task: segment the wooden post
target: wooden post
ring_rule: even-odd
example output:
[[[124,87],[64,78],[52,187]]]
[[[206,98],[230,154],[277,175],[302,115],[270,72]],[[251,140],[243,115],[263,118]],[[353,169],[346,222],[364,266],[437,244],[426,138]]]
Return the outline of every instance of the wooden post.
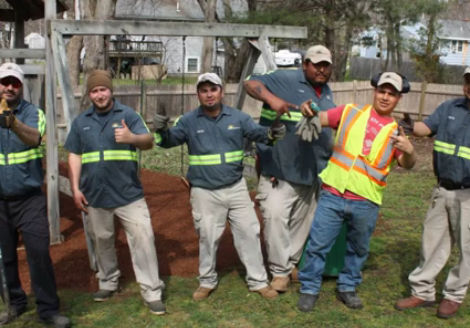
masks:
[[[419,105],[418,120],[420,121],[422,120],[424,107],[426,91],[427,89],[427,81],[423,81],[421,84],[421,91]]]
[[[240,83],[238,84],[237,91],[235,98],[235,107],[242,110],[246,96],[246,92],[243,85],[243,81],[252,73],[255,65],[261,53],[261,52],[258,46],[257,41],[253,41],[249,40],[250,46],[250,50],[249,54],[242,71],[240,79]]]
[[[47,179],[47,209],[49,222],[50,240],[52,244],[61,243],[60,226],[59,201],[59,183],[58,160],[58,150],[56,129],[56,87],[54,63],[53,59],[51,41],[51,30],[49,24],[50,20],[56,18],[56,0],[45,0],[45,9],[46,33],[45,37],[46,45],[46,72],[45,76],[46,84],[46,106],[47,136],[46,148],[47,162],[47,169],[46,173]]]
[[[15,8],[14,15],[15,13],[15,23],[14,21],[15,29],[14,48],[25,48],[24,37],[25,37],[24,32],[25,32],[24,27],[24,22],[23,11],[18,9],[19,8]],[[16,58],[16,63],[20,65],[24,64],[25,60],[22,58]]]

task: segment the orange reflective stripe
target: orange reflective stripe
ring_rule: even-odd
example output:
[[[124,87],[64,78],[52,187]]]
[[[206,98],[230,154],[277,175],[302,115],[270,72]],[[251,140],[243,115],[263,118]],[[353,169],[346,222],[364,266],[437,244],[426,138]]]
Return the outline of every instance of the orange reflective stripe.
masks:
[[[391,142],[390,142],[390,136],[395,133],[397,124],[395,122],[395,129],[391,129],[388,133],[387,136],[387,140],[389,140],[387,143],[383,144],[376,157],[373,163],[371,163],[375,166],[380,166],[379,163],[385,158],[383,154],[387,153],[387,158],[386,165],[383,166],[388,166],[394,157],[390,155],[394,154],[393,153],[393,146]]]
[[[356,166],[354,166],[353,169],[354,170],[366,176],[372,181],[381,186],[386,186],[386,181],[381,181],[370,175],[369,175],[367,171],[362,168],[360,168]]]

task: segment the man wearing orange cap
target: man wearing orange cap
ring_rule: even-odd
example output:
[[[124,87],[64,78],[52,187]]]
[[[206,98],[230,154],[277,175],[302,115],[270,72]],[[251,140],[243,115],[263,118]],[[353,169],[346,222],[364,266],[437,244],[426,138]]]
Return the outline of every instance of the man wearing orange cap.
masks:
[[[118,289],[119,272],[115,247],[114,214],[118,217],[126,233],[136,278],[141,288],[141,294],[152,313],[159,315],[164,314],[166,310],[162,300],[163,282],[159,277],[154,235],[149,212],[138,175],[137,166],[137,148],[143,150],[153,148],[153,137],[142,118],[132,109],[122,104],[113,98],[112,80],[108,71],[96,70],[89,75],[87,82],[87,93],[93,105],[74,120],[64,147],[69,151],[69,176],[75,204],[80,210],[86,212],[87,231],[95,247],[99,284],[99,290],[93,295],[94,301],[107,301]]]

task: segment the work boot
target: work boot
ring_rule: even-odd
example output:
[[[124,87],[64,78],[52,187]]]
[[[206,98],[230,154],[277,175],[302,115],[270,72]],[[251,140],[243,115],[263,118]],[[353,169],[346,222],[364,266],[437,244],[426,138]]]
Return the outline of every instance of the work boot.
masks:
[[[208,298],[214,289],[205,287],[199,286],[193,294],[193,299],[197,301],[199,301]]]
[[[118,291],[116,290],[109,290],[101,289],[94,293],[93,296],[94,301],[99,302],[103,302],[108,300]]]
[[[15,320],[22,314],[26,311],[26,308],[17,309],[13,307],[8,311],[8,309],[0,313],[0,325],[5,325]]]
[[[39,319],[46,324],[54,327],[55,328],[67,328],[71,327],[71,323],[69,318],[65,316],[58,313],[51,316],[44,318]]]
[[[437,317],[444,319],[447,319],[453,317],[457,312],[461,304],[461,303],[456,302],[448,299],[443,299],[440,304],[437,311]]]
[[[421,307],[427,307],[431,306],[435,304],[435,301],[426,301],[412,295],[410,297],[398,300],[395,305],[395,309],[400,310],[404,310],[416,308]]]
[[[352,291],[344,292],[336,291],[336,295],[337,299],[345,304],[348,308],[353,309],[359,309],[363,308],[363,305],[360,299],[357,295],[356,291]]]
[[[285,277],[281,276],[274,276],[271,282],[271,287],[278,292],[286,292],[288,289],[290,282],[290,280],[288,276]]]
[[[259,293],[263,298],[268,299],[273,299],[277,297],[278,295],[277,291],[275,290],[270,286],[267,286],[258,290],[254,290],[253,292]]]
[[[165,314],[166,313],[166,309],[164,303],[160,300],[155,300],[157,301],[147,302],[146,301],[146,305],[149,309],[152,314],[161,315]]]
[[[308,312],[312,311],[319,296],[318,294],[307,294],[301,293],[297,304],[298,309],[303,312]]]

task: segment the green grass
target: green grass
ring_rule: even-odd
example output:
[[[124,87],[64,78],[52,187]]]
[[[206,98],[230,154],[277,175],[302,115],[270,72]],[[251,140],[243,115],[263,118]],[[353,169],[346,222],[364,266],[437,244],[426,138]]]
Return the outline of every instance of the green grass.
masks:
[[[302,313],[296,309],[299,284],[294,284],[289,291],[272,301],[265,300],[255,293],[249,292],[244,281],[243,268],[238,268],[220,273],[220,282],[218,288],[206,301],[194,302],[190,297],[198,285],[197,278],[164,277],[166,285],[165,298],[168,314],[160,317],[151,315],[144,306],[136,282],[125,285],[122,292],[108,302],[94,303],[89,294],[70,290],[60,290],[63,312],[70,316],[76,327],[283,327],[359,327],[363,328],[390,327],[470,327],[469,304],[465,301],[456,317],[446,320],[438,319],[435,315],[436,307],[417,309],[401,312],[392,308],[396,300],[409,295],[408,274],[418,265],[422,224],[435,180],[430,168],[420,170],[406,171],[397,168],[390,176],[376,230],[372,239],[370,256],[363,270],[363,282],[358,289],[365,307],[357,311],[349,310],[335,299],[335,279],[325,278],[317,305],[312,313]],[[180,175],[180,147],[169,150],[157,148],[143,154],[143,167]],[[8,327],[42,327],[36,323],[35,306],[30,306],[28,312]],[[450,262],[437,279],[438,300],[442,297],[440,290],[450,267],[457,259],[454,253]],[[32,298],[29,304],[35,304]]]

